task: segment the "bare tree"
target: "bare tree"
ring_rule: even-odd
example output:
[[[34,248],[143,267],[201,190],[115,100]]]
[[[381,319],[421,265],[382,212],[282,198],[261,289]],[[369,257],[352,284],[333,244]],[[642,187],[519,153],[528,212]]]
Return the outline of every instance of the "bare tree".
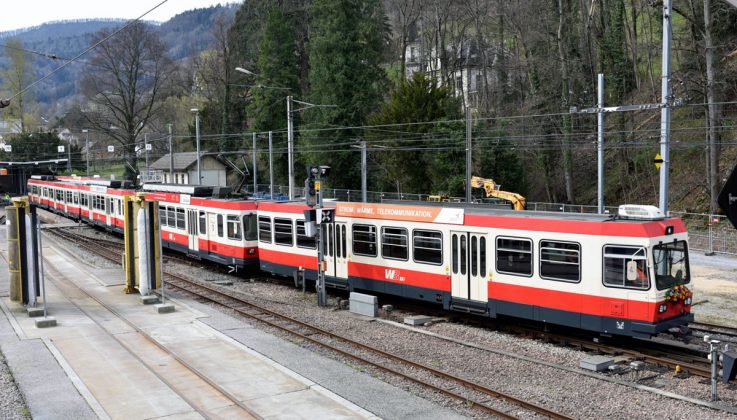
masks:
[[[11,62],[7,69],[0,73],[0,81],[2,81],[2,90],[7,91],[8,95],[1,95],[4,97],[9,97],[24,90],[29,84],[29,80],[32,74],[29,63],[22,49],[22,45],[20,41],[16,39],[10,39],[5,42],[5,53],[9,57]],[[20,132],[24,133],[28,132],[28,109],[29,93],[25,93],[17,96],[10,104],[8,109],[10,116],[17,118]]]
[[[138,22],[130,26],[99,46],[84,72],[81,83],[82,91],[92,106],[85,115],[91,127],[108,135],[122,146],[125,162],[125,178],[134,180],[137,172],[136,145],[138,135],[160,111],[169,90],[174,72],[174,65],[157,33],[145,24]],[[110,34],[110,29],[104,29],[92,36],[92,43],[97,42]]]

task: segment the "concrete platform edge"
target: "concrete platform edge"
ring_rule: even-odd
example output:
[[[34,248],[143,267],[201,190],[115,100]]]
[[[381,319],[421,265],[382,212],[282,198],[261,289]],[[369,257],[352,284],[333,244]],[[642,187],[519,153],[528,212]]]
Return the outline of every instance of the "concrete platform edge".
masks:
[[[96,415],[101,419],[111,419],[93,395],[66,360],[50,340],[46,339],[43,339],[48,349],[54,356],[61,367],[65,372],[74,386],[85,400]]]
[[[230,343],[238,347],[268,364],[274,368],[303,383],[306,387],[311,388],[347,408],[369,418],[378,419],[379,417],[370,412],[325,388],[300,374],[280,364],[222,332],[198,320],[193,321],[208,329],[212,330],[214,334],[218,336],[225,341]]]

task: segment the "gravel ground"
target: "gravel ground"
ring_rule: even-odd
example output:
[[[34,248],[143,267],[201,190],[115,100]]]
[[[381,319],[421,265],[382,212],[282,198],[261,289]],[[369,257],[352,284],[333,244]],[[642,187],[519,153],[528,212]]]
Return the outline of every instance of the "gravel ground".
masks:
[[[6,363],[4,356],[0,355],[0,418],[5,419],[27,419],[31,418],[28,409],[9,368]]]
[[[712,410],[645,391],[530,361],[522,360],[416,333],[380,322],[368,322],[351,315],[348,311],[338,309],[338,298],[330,297],[330,308],[317,308],[315,294],[301,292],[275,281],[259,277],[256,281],[233,277],[209,268],[169,262],[166,268],[179,271],[184,275],[208,281],[217,280],[235,280],[234,288],[255,299],[260,304],[342,335],[367,343],[442,370],[476,381],[487,386],[528,400],[576,418],[636,418],[651,417],[674,418],[737,418],[729,413]],[[467,325],[441,322],[422,329],[442,335],[575,369],[589,353]],[[708,401],[709,383],[700,377],[679,378],[672,372],[649,365],[643,373],[628,372],[610,377]],[[359,366],[351,359],[345,363],[413,393],[470,416],[479,417],[479,413],[466,405],[436,394],[419,385],[413,384],[364,366]],[[719,395],[723,404],[737,406],[737,386],[719,384]],[[84,259],[104,267],[110,263],[87,254]],[[401,319],[405,314],[399,311],[381,315],[388,319]],[[337,356],[315,347],[317,351],[339,360]],[[293,337],[274,331],[269,331],[295,342]],[[530,413],[520,413],[523,417],[530,418]],[[304,347],[313,348],[309,344],[299,343]],[[731,270],[728,263],[724,269]]]
[[[30,413],[21,394],[10,370],[6,362],[4,355],[0,352],[0,418],[5,419],[26,419],[30,418]],[[6,260],[0,257],[0,269],[5,269],[6,265]],[[5,212],[4,208],[0,206],[0,216],[4,216]],[[0,235],[0,241],[1,239],[4,243],[6,239],[5,235]],[[7,296],[4,292],[3,299]]]

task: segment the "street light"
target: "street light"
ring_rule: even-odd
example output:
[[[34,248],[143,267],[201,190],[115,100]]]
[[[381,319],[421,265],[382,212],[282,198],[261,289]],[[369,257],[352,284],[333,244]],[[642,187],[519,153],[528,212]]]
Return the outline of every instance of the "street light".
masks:
[[[324,105],[314,104],[294,99],[292,96],[287,96],[287,106],[288,128],[288,166],[289,200],[294,200],[293,187],[294,183],[293,170],[293,154],[294,132],[293,113],[315,107],[337,107],[337,105]],[[293,107],[293,102],[304,106],[304,107],[295,109]]]
[[[201,169],[200,156],[200,140],[199,117],[199,110],[196,108],[191,108],[191,112],[195,113],[196,133],[196,151],[197,173],[197,185],[201,185],[202,183]]]
[[[247,69],[240,67],[235,67],[235,70],[242,73],[250,75],[252,75],[256,76],[256,74]]]

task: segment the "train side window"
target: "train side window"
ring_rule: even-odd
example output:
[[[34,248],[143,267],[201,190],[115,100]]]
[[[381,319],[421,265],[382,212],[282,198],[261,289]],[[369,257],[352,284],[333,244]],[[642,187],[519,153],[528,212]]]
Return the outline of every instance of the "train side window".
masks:
[[[496,270],[500,273],[514,274],[528,276],[532,276],[532,242],[530,239],[499,237],[496,240]]]
[[[218,237],[222,237],[224,236],[223,219],[223,215],[219,214],[217,216],[217,233]]]
[[[264,216],[258,216],[259,234],[259,241],[267,243],[271,243],[272,240],[271,235],[271,218]]]
[[[341,254],[342,249],[341,240],[342,238],[340,233],[341,229],[340,225],[334,225],[335,233],[335,253],[336,257],[340,258],[344,255]]]
[[[305,220],[296,220],[296,242],[298,247],[304,248],[315,249],[316,247],[316,241],[315,237],[310,237],[306,236],[305,227]]]
[[[293,224],[292,219],[284,218],[274,218],[274,242],[277,244],[287,246],[293,246]]]
[[[167,207],[167,221],[168,221],[167,225],[173,227],[177,226],[176,225],[176,219],[175,208],[171,207]]]
[[[384,258],[400,260],[408,260],[408,236],[407,229],[390,227],[383,227],[381,231],[382,255]]]
[[[179,229],[185,229],[185,213],[184,209],[180,208],[176,208],[176,227]]]
[[[415,262],[437,265],[441,265],[443,260],[442,255],[443,251],[442,246],[442,233],[438,231],[419,230],[413,230],[413,258]]]
[[[356,224],[352,226],[352,242],[353,254],[357,255],[373,257],[377,257],[377,247],[376,243],[377,239],[376,231],[376,227],[372,225],[366,225]]]
[[[487,258],[486,249],[486,239],[483,235],[479,240],[480,265],[480,276],[485,278],[486,274],[486,262]]]
[[[467,269],[467,262],[468,258],[467,249],[467,237],[465,234],[460,236],[460,272],[462,275],[466,275]]]
[[[574,243],[542,240],[540,243],[539,255],[540,261],[540,277],[544,279],[574,282],[580,281],[580,244]]]
[[[646,249],[642,247],[618,245],[606,245],[603,251],[604,255],[603,280],[605,286],[645,290],[650,288],[646,253]]]
[[[227,215],[227,233],[228,239],[241,241],[242,237],[241,228],[241,224],[238,218],[238,216],[234,215]]]
[[[333,224],[328,224],[328,233],[327,237],[328,241],[328,248],[327,255],[332,256],[334,255],[334,246],[335,240],[333,228]]]
[[[164,206],[159,206],[159,222],[161,226],[167,226],[167,208]]]
[[[243,215],[242,219],[243,221],[244,236],[246,241],[253,241],[257,239],[258,235],[258,225],[257,218],[256,214],[250,214],[246,215]]]
[[[202,211],[199,211],[198,217],[199,233],[201,235],[206,235],[207,233],[207,221],[206,212]]]
[[[453,274],[457,274],[458,272],[458,235],[453,233],[452,238],[452,270]]]
[[[470,241],[471,243],[471,254],[470,261],[471,271],[471,275],[475,277],[478,275],[478,239],[476,236],[472,236]]]
[[[342,247],[342,254],[344,258],[347,257],[347,243],[346,245],[347,240],[346,227],[345,225],[341,225],[340,230],[341,228],[342,243],[341,241]]]

